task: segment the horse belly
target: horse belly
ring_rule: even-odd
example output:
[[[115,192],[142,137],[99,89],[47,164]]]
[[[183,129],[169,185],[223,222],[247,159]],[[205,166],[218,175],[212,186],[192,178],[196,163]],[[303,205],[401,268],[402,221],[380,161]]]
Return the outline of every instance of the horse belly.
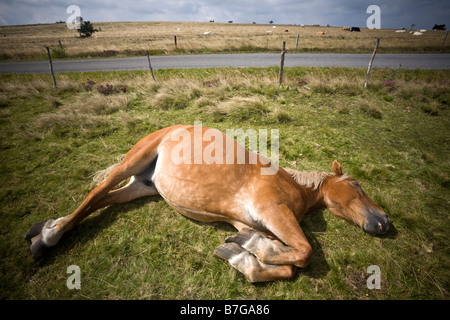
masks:
[[[231,138],[217,131],[217,136],[213,142],[202,139],[199,152],[193,139],[184,139],[180,142],[167,139],[160,146],[158,152],[158,158],[152,180],[161,195],[174,209],[182,214],[194,219],[207,222],[214,221],[239,220],[242,213],[242,197],[249,197],[247,187],[249,180],[253,177],[254,165],[247,164],[237,164],[237,153],[239,149],[248,159],[248,152]],[[204,150],[211,150],[207,154],[214,150],[214,155],[218,156],[215,161],[209,163],[201,157],[200,162],[195,157],[197,151],[202,156]],[[233,146],[234,163],[227,163],[227,150],[222,149],[229,144]],[[190,156],[182,161],[174,161],[174,155],[179,156],[182,148],[182,155],[186,150]],[[192,131],[187,137],[193,137]]]
[[[218,168],[214,165],[210,166],[177,164],[177,165],[166,164],[160,168],[156,168],[155,173],[152,180],[158,191],[168,204],[178,212],[183,215],[196,220],[204,222],[227,221],[234,220],[239,213],[239,209],[240,203],[239,198],[242,191],[242,185],[232,172],[226,172],[231,168],[224,167]]]
[[[229,218],[224,215],[220,214],[213,213],[205,211],[204,210],[200,211],[188,208],[172,202],[170,200],[166,199],[165,199],[168,204],[177,212],[182,215],[188,218],[198,221],[208,223],[221,221],[228,222],[232,221],[233,220]]]

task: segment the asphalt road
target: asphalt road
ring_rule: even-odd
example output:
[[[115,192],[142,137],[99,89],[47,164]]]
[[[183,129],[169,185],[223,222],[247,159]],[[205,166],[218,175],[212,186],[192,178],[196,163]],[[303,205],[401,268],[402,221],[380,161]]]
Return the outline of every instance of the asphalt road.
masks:
[[[254,54],[219,54],[197,55],[150,56],[153,69],[213,68],[222,67],[261,67],[278,66],[280,62],[280,54],[264,53]],[[55,73],[74,72],[107,71],[149,70],[147,57],[132,57],[130,58],[116,58],[81,60],[65,60],[53,61],[53,66]],[[373,63],[373,67],[388,68],[421,69],[450,69],[450,54],[377,54]],[[307,66],[311,67],[328,66],[357,67],[367,67],[372,54],[286,54],[285,61],[285,66]],[[15,73],[19,74],[30,73],[49,73],[49,61],[38,61],[34,62],[0,62],[0,73]]]

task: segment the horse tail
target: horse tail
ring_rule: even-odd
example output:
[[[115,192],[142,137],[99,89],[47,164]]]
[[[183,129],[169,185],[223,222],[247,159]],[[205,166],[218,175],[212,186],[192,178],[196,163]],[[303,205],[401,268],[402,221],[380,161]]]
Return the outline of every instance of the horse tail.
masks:
[[[104,170],[100,170],[96,172],[92,175],[92,179],[95,184],[95,186],[97,186],[104,182],[113,170],[121,163],[124,158],[126,154],[122,154],[117,157],[117,162],[111,165],[105,169]]]

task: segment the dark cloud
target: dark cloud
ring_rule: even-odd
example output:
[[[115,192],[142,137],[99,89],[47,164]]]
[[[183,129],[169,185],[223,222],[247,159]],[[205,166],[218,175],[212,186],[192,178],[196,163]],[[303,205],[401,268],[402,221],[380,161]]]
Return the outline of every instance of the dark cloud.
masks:
[[[369,16],[366,12],[368,6],[374,4],[381,7],[381,28],[396,28],[409,27],[413,22],[418,28],[431,29],[434,24],[447,24],[450,28],[450,2],[438,0],[425,1],[397,0],[318,0],[314,1],[306,0],[206,0],[147,0],[143,1],[79,0],[0,0],[0,24],[20,24],[49,23],[61,20],[65,21],[69,16],[66,10],[69,5],[75,4],[81,8],[81,14],[85,20],[98,21],[208,21],[225,22],[230,20],[243,23],[267,23],[271,21],[281,24],[314,24],[338,26],[347,25],[365,27],[366,21]]]

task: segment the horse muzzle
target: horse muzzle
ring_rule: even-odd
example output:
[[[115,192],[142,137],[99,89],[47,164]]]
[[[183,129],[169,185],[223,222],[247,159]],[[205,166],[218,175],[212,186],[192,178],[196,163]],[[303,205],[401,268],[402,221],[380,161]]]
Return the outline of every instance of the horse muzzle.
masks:
[[[390,220],[388,216],[388,215],[383,212],[371,212],[367,214],[366,215],[366,221],[363,226],[364,231],[370,234],[371,235],[377,235],[386,233],[388,231],[390,224]]]

